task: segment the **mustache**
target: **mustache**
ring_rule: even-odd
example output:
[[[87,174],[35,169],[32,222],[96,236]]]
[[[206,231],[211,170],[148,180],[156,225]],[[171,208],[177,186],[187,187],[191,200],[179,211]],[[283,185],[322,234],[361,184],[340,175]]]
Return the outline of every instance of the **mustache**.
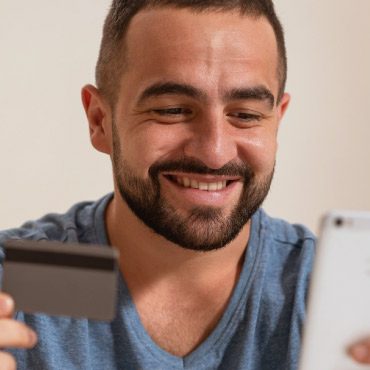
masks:
[[[254,177],[254,173],[251,168],[247,163],[239,163],[231,162],[226,164],[222,167],[218,169],[213,169],[208,167],[201,161],[197,159],[185,157],[179,160],[171,160],[159,162],[154,163],[149,169],[149,174],[152,179],[158,178],[159,173],[164,172],[183,172],[196,174],[220,176],[234,176],[241,177],[246,180],[249,181]]]

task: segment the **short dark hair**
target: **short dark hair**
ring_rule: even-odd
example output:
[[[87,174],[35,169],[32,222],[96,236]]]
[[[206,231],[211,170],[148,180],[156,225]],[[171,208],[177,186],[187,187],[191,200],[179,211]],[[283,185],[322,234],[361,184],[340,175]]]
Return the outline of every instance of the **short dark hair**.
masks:
[[[196,12],[211,10],[222,10],[226,11],[239,10],[242,15],[247,15],[256,18],[261,17],[265,17],[273,28],[276,38],[279,56],[278,74],[279,82],[279,88],[277,102],[279,102],[285,90],[286,79],[287,75],[287,60],[283,28],[276,14],[272,0],[113,0],[111,7],[104,24],[103,33],[98,61],[96,67],[96,83],[98,88],[108,100],[113,107],[118,95],[120,77],[123,71],[124,63],[124,44],[123,40],[131,20],[140,10],[147,8],[165,7],[184,8],[188,8]]]

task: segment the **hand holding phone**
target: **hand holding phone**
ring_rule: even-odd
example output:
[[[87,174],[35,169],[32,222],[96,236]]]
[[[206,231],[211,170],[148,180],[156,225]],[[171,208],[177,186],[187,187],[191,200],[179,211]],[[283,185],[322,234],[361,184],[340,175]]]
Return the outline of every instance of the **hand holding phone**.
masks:
[[[310,287],[307,317],[304,330],[304,336],[300,366],[300,370],[324,369],[329,370],[361,370],[365,368],[353,359],[359,357],[349,350],[350,346],[370,336],[370,212],[335,211],[328,215],[323,219]],[[370,363],[370,356],[364,356],[365,363]],[[370,351],[370,343],[366,344]]]

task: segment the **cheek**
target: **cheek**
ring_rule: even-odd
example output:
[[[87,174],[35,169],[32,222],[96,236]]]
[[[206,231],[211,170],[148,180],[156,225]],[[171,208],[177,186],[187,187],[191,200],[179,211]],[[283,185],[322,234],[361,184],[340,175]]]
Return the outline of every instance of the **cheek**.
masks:
[[[242,160],[247,162],[256,172],[265,173],[271,172],[274,166],[275,162],[277,147],[276,134],[270,134],[268,135],[249,135],[242,138],[239,142],[239,156]]]
[[[148,169],[153,163],[170,158],[174,158],[181,155],[181,147],[185,136],[180,127],[175,127],[171,125],[151,125],[149,122],[146,126],[129,133],[126,133],[122,143],[122,155],[126,161],[138,171],[142,177],[147,177]]]

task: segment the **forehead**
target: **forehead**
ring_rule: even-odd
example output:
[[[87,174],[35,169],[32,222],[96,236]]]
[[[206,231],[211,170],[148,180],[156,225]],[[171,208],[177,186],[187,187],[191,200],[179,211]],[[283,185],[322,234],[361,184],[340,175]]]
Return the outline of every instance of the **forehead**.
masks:
[[[274,92],[278,90],[278,55],[276,39],[272,27],[264,17],[253,17],[242,15],[236,11],[217,11],[197,12],[187,9],[165,8],[157,8],[142,10],[134,16],[128,29],[125,42],[126,50],[125,54],[128,77],[140,76],[140,80],[153,83],[157,79],[166,79],[198,84],[204,84],[204,88],[215,86],[234,85],[238,83],[266,85]]]

